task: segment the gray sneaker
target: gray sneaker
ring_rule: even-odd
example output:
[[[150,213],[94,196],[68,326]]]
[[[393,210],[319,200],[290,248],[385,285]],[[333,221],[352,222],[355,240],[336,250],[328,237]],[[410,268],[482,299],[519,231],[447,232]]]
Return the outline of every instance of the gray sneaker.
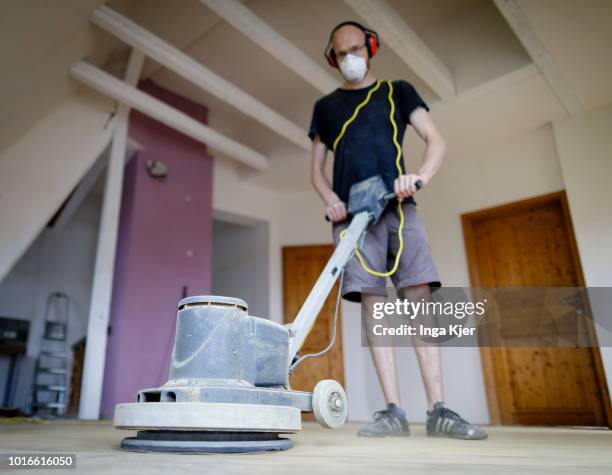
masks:
[[[399,407],[394,404],[388,404],[387,409],[375,412],[373,416],[373,421],[369,423],[365,426],[359,429],[358,436],[363,437],[405,437],[410,435],[409,426],[405,416],[405,412]]]
[[[488,436],[484,430],[471,424],[462,418],[455,412],[451,410],[442,402],[437,402],[432,411],[427,411],[427,424],[426,422],[427,435],[431,437],[445,437],[469,440],[479,440],[486,439]]]

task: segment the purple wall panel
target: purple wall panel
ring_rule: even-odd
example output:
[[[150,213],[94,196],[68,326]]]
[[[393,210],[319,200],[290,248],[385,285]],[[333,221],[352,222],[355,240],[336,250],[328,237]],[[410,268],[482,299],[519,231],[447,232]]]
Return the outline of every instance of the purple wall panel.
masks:
[[[212,205],[212,159],[208,154],[205,146],[133,110],[130,116],[129,135],[145,147],[126,167],[124,182],[111,312],[111,333],[108,341],[102,404],[102,416],[111,419],[115,403],[135,401],[137,389],[159,386],[167,380],[174,335],[177,302],[181,298],[183,286],[187,286],[189,295],[210,293],[211,283]],[[140,84],[140,88],[204,123],[207,115],[206,108],[167,91],[148,81]],[[168,175],[163,181],[150,177],[146,169],[146,162],[152,159],[162,161],[168,168]]]

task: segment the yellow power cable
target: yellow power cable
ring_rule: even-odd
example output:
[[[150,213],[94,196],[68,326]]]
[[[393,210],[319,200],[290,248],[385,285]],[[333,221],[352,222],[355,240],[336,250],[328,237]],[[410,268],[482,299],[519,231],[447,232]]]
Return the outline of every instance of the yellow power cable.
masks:
[[[386,272],[379,272],[369,268],[366,263],[357,245],[355,248],[355,253],[362,267],[367,273],[380,277],[388,277],[394,274],[398,269],[404,245],[403,237],[402,233],[404,225],[404,215],[402,205],[402,200],[398,198],[398,210],[400,221],[398,231],[399,246],[393,267]],[[397,140],[397,125],[394,118],[395,106],[392,96],[393,92],[393,87],[391,81],[386,80],[389,87],[388,98],[390,105],[390,113],[389,117],[393,130],[393,142],[396,148],[396,159],[395,161],[399,176],[404,174],[401,164],[401,147]],[[365,100],[358,105],[350,118],[344,124],[338,136],[335,140],[333,146],[334,154],[340,140],[344,135],[348,126],[355,120],[359,112],[370,100],[373,93],[379,88],[383,81],[379,80],[374,88],[370,90]],[[347,228],[340,233],[340,239],[344,238]]]
[[[340,141],[344,135],[348,127],[357,117],[360,111],[370,100],[372,95],[381,87],[382,81],[378,79],[376,86],[369,91],[364,101],[361,102],[355,109],[352,115],[343,125],[339,134],[334,141],[333,146],[333,153],[335,154],[337,146]]]

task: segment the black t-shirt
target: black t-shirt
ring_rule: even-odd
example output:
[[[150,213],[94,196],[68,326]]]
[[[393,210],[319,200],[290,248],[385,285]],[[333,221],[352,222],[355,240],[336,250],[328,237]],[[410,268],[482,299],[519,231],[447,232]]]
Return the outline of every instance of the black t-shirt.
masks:
[[[349,125],[343,137],[338,144],[334,157],[332,189],[342,201],[347,202],[351,185],[375,175],[381,175],[389,191],[393,191],[393,183],[399,174],[395,163],[396,149],[393,143],[393,129],[389,118],[390,106],[388,98],[389,86],[384,81],[378,90],[373,93],[369,103],[361,109],[355,121]],[[355,90],[338,89],[318,100],[315,104],[309,132],[312,140],[317,134],[329,150],[333,150],[333,144],[343,125],[352,115],[355,109],[366,97],[369,91],[376,86],[376,82],[370,86]],[[401,147],[411,112],[419,106],[429,111],[429,108],[411,84],[403,80],[393,81],[393,98],[395,105],[394,117],[398,128],[397,140]],[[405,173],[404,163],[402,155],[401,164]]]

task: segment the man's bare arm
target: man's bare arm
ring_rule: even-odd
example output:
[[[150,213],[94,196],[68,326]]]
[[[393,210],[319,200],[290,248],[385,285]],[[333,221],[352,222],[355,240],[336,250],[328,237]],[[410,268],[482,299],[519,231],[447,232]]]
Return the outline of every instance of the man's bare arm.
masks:
[[[346,219],[347,215],[346,204],[340,200],[338,196],[334,193],[326,176],[324,171],[327,152],[327,146],[322,142],[318,136],[315,136],[312,143],[311,154],[311,181],[315,189],[325,204],[326,210],[325,212],[332,222],[338,222]]]
[[[437,127],[428,113],[424,108],[418,107],[410,114],[410,122],[420,137],[426,144],[426,148],[422,164],[417,174],[409,174],[403,175],[396,179],[394,185],[394,190],[400,199],[406,198],[417,192],[416,183],[420,179],[423,187],[428,184],[441,165],[446,148],[445,143]]]

